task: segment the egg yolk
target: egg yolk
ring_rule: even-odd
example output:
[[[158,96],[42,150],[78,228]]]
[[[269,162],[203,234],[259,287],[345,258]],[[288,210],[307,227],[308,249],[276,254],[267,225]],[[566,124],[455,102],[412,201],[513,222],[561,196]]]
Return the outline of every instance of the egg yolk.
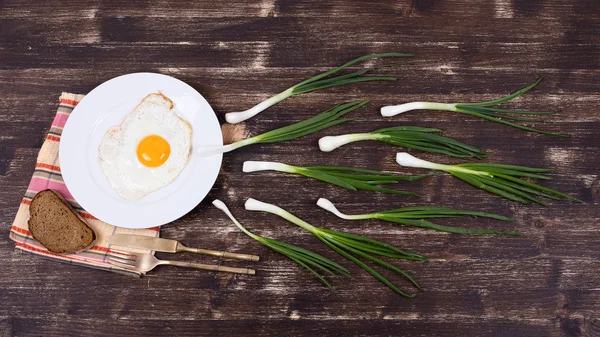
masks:
[[[170,146],[168,142],[163,138],[157,135],[150,135],[141,140],[137,148],[137,155],[139,162],[148,167],[157,167],[162,165],[166,162],[170,155]]]

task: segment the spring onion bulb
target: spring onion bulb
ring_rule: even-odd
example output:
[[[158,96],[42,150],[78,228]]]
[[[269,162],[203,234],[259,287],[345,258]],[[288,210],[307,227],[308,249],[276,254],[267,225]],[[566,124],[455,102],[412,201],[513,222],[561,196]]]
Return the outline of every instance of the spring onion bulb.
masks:
[[[342,187],[349,190],[364,190],[401,195],[408,195],[419,196],[415,193],[381,187],[376,185],[397,183],[401,181],[412,181],[424,178],[431,175],[406,176],[359,168],[331,166],[295,166],[277,162],[255,161],[246,161],[243,165],[243,172],[252,172],[270,170],[301,175]]]
[[[308,231],[330,248],[347,259],[353,262],[379,280],[391,289],[402,296],[410,298],[415,296],[404,292],[377,271],[359,259],[361,257],[402,275],[408,279],[417,289],[422,290],[415,280],[402,270],[393,265],[374,256],[375,255],[399,259],[423,261],[428,261],[425,257],[416,253],[401,250],[391,245],[372,239],[347,233],[316,227],[300,219],[279,207],[250,198],[246,201],[245,206],[247,210],[268,212],[279,216]]]
[[[320,198],[317,203],[318,206],[330,212],[343,219],[350,220],[378,219],[384,221],[406,225],[420,227],[445,232],[461,234],[493,234],[500,235],[519,236],[520,234],[516,232],[480,229],[470,229],[445,226],[436,224],[424,219],[435,218],[460,218],[466,216],[483,217],[506,221],[514,221],[514,219],[500,215],[485,212],[455,209],[446,207],[430,206],[424,206],[406,207],[365,214],[353,215],[349,215],[342,213],[334,206],[332,202],[324,198]]]
[[[393,77],[384,77],[374,76],[368,77],[363,75],[371,71],[382,67],[371,67],[347,74],[324,79],[356,63],[376,58],[397,57],[412,57],[412,54],[390,53],[384,53],[382,54],[375,54],[362,56],[338,67],[318,75],[299,83],[245,111],[228,113],[225,116],[227,122],[233,124],[241,122],[253,117],[270,107],[287,98],[296,95],[306,93],[317,90],[351,83],[371,81],[393,81],[397,79]]]
[[[406,167],[425,168],[444,171],[478,188],[483,190],[523,204],[528,204],[532,202],[545,206],[547,205],[536,197],[542,197],[555,200],[569,199],[580,202],[583,202],[576,198],[560,192],[522,179],[527,178],[542,179],[546,180],[550,178],[542,174],[552,172],[552,169],[535,168],[512,165],[508,165],[489,163],[465,163],[453,165],[448,165],[430,162],[415,157],[405,152],[397,154],[396,160],[399,165]]]
[[[530,119],[519,117],[513,115],[549,115],[557,112],[545,112],[529,111],[511,110],[496,108],[494,106],[510,101],[524,94],[535,87],[542,81],[541,76],[536,82],[509,95],[490,101],[471,103],[447,103],[425,102],[412,102],[399,105],[381,107],[381,116],[388,117],[414,110],[441,110],[462,113],[474,116],[490,121],[510,126],[527,131],[543,134],[561,137],[568,137],[568,135],[543,131],[515,123],[518,122],[543,122],[543,120],[535,119]]]
[[[351,120],[340,118],[344,115],[361,107],[369,102],[368,100],[359,100],[361,101],[348,102],[337,105],[313,117],[300,122],[267,132],[256,136],[227,145],[215,147],[203,147],[198,150],[201,156],[207,157],[212,155],[224,153],[232,151],[238,148],[253,144],[282,142],[298,138],[345,122]]]
[[[401,147],[423,151],[443,154],[455,157],[474,157],[480,159],[488,155],[478,148],[470,145],[465,144],[453,139],[436,134],[444,132],[440,129],[409,126],[400,126],[395,127],[381,129],[368,133],[361,133],[322,137],[319,141],[319,148],[324,152],[329,152],[348,143],[367,140],[378,141]]]
[[[289,258],[311,272],[316,277],[331,289],[334,287],[321,275],[315,269],[320,270],[334,276],[340,274],[351,277],[347,269],[333,261],[313,252],[291,244],[254,234],[241,225],[237,219],[232,214],[224,203],[218,199],[213,201],[213,205],[225,213],[234,223],[240,230],[255,240],[277,252]]]

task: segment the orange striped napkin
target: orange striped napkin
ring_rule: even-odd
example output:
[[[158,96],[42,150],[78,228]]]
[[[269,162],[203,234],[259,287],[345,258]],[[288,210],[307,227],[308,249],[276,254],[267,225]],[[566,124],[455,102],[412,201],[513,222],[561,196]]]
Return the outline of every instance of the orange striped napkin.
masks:
[[[124,269],[108,263],[107,258],[109,254],[119,254],[111,251],[105,239],[114,234],[132,234],[159,237],[159,227],[147,229],[126,229],[113,226],[97,219],[80,207],[69,192],[62,178],[58,161],[58,152],[60,139],[64,125],[73,109],[84,96],[67,93],[62,93],[58,110],[45,141],[38,155],[35,171],[20,206],[10,231],[10,238],[16,242],[16,248],[27,252],[57,261],[99,269],[141,276],[139,273]],[[96,243],[92,248],[83,252],[74,254],[57,254],[50,252],[33,238],[28,229],[29,205],[34,195],[38,192],[46,189],[52,189],[60,193],[97,233],[98,237]],[[148,250],[130,249],[130,253],[152,253]]]

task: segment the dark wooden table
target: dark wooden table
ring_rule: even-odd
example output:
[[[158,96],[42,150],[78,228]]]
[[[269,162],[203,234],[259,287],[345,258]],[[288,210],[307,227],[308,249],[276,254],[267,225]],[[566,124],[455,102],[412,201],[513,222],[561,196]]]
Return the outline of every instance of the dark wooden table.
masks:
[[[105,336],[109,335],[250,336],[600,336],[600,182],[598,174],[600,163],[600,5],[597,0],[395,1],[125,1],[0,1],[0,228],[0,336]],[[187,216],[163,228],[162,235],[195,246],[257,253],[263,257],[256,276],[236,276],[163,267],[140,279],[53,262],[15,251],[7,233],[34,168],[36,156],[55,112],[60,91],[86,93],[111,77],[144,70],[172,75],[190,84],[207,98],[223,123],[224,112],[244,109],[317,72],[364,54],[393,51],[417,53],[417,63],[383,72],[400,76],[395,83],[367,83],[326,90],[287,100],[235,129],[235,137],[253,135],[306,118],[341,101],[365,98],[374,100],[352,122],[331,130],[331,134],[405,124],[443,128],[451,136],[490,151],[497,162],[554,168],[556,172],[546,185],[581,198],[586,203],[552,202],[549,207],[519,205],[477,190],[446,175],[404,185],[408,189],[424,194],[422,199],[346,191],[315,181],[279,173],[243,174],[240,167],[245,160],[274,160],[297,164],[337,164],[396,171],[395,148],[377,143],[357,143],[329,153],[320,153],[315,142],[323,133],[282,144],[253,146],[225,155],[221,176],[207,198]],[[411,300],[401,298],[356,266],[346,263],[355,277],[354,281],[334,280],[338,291],[332,292],[292,262],[249,239],[209,203],[217,197],[225,201],[244,224],[255,232],[305,246],[339,261],[343,261],[312,236],[271,214],[244,211],[243,202],[249,197],[276,203],[315,224],[366,235],[435,257],[430,263],[395,262],[418,279],[426,291]],[[573,135],[568,139],[540,136],[460,115],[441,112],[414,112],[386,120],[377,113],[381,105],[417,100],[474,101],[506,94],[532,82],[540,74],[546,79],[536,90],[512,103],[510,107],[562,111],[538,127]],[[375,221],[345,222],[314,206],[317,197],[327,197],[349,212],[364,212],[416,204],[444,205],[490,211],[516,217],[516,224],[475,218],[441,223],[521,231],[522,237],[463,236],[408,228]],[[406,290],[411,288],[399,277],[387,274]],[[180,259],[219,262],[185,254]],[[434,160],[457,162],[440,156],[425,155]]]

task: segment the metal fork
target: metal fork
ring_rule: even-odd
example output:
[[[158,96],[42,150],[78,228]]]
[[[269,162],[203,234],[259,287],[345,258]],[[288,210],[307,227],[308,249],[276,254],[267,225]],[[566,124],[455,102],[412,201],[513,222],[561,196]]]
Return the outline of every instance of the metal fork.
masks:
[[[124,252],[123,254],[127,256],[127,258],[123,257],[118,257],[110,255],[107,256],[109,263],[123,268],[137,271],[144,274],[159,265],[170,265],[198,269],[234,273],[255,275],[255,269],[243,268],[238,268],[189,262],[164,260],[160,260],[151,254],[140,254],[136,255]],[[114,248],[112,251],[115,252]]]

